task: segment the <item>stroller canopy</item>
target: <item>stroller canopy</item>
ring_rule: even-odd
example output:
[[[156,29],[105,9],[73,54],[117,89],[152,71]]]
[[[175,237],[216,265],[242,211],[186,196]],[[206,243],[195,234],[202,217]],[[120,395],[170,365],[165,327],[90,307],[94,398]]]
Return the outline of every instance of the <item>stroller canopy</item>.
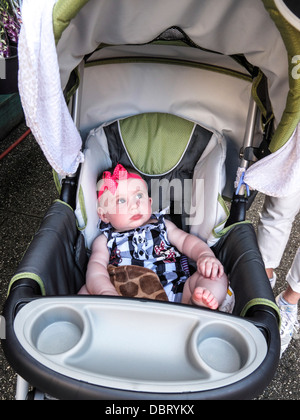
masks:
[[[254,68],[258,68],[266,76],[272,116],[274,116],[274,130],[269,147],[271,152],[279,151],[293,136],[300,120],[300,90],[299,57],[298,53],[300,49],[299,19],[287,5],[295,3],[279,0],[166,0],[162,1],[130,0],[65,0],[37,1],[36,9],[33,14],[34,2],[25,0],[23,6],[23,19],[24,23],[20,41],[20,91],[28,123],[53,167],[62,175],[74,171],[83,158],[80,152],[81,142],[74,130],[55,129],[56,137],[48,142],[48,134],[39,129],[27,100],[35,87],[25,79],[39,70],[39,78],[44,78],[48,76],[37,63],[43,62],[43,54],[49,63],[51,44],[47,36],[43,37],[43,33],[49,36],[49,21],[52,25],[51,30],[52,46],[57,54],[57,71],[52,63],[51,75],[59,71],[59,79],[65,94],[73,92],[75,85],[71,81],[70,76],[84,58],[103,46],[144,46],[154,42],[176,46],[184,45],[191,47],[185,58],[191,63],[203,64],[203,55],[199,56],[199,51],[212,54],[213,60],[217,55],[231,57],[246,69],[243,73],[252,77],[256,75]],[[32,19],[39,21],[37,33],[42,35],[38,44],[31,39]],[[176,49],[166,48],[166,59],[181,60]],[[42,84],[50,81],[46,80],[36,86],[36,97],[40,98]],[[144,55],[143,51],[138,49],[131,50],[131,59],[139,54]],[[253,95],[260,106],[261,98],[254,88]],[[38,109],[45,100],[42,99],[31,105]],[[285,186],[285,191],[293,190],[294,183]],[[54,92],[42,92],[46,97]],[[41,55],[42,60],[36,59],[35,54]],[[56,143],[52,150],[48,143]],[[157,90],[157,102],[161,91]],[[65,124],[64,118],[60,118],[61,124]],[[49,132],[49,117],[46,131]],[[58,123],[57,118],[53,118],[57,127]],[[30,90],[26,91],[26,85],[30,85]],[[220,91],[215,90],[216,99]],[[42,53],[45,47],[48,53]]]
[[[96,49],[101,43],[110,45],[145,44],[155,39],[168,28],[180,27],[196,46],[230,56],[242,53],[251,64],[261,69],[266,75],[269,81],[269,88],[271,100],[277,124],[284,118],[281,124],[283,130],[285,125],[290,126],[288,136],[294,131],[296,122],[300,120],[300,109],[294,105],[300,102],[298,78],[288,77],[295,72],[295,60],[299,50],[300,42],[298,30],[289,24],[276,8],[274,1],[263,0],[223,0],[197,1],[193,0],[177,1],[171,0],[146,2],[126,1],[88,1],[84,0],[76,2],[59,0],[55,6],[53,15],[55,40],[58,44],[58,57],[61,70],[62,86],[65,87],[71,71],[76,68],[83,57]],[[274,152],[285,142],[278,131],[271,147]],[[290,113],[295,116],[293,125],[291,126],[292,117]],[[91,32],[85,36],[85,30]],[[288,124],[284,121],[289,117]],[[277,141],[278,136],[282,142]]]

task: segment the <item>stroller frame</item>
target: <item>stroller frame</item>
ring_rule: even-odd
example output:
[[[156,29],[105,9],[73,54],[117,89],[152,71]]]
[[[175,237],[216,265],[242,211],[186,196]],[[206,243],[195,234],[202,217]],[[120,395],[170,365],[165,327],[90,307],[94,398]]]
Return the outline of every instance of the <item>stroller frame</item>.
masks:
[[[253,226],[244,222],[247,203],[243,187],[234,193],[230,214],[224,233],[212,248],[230,276],[230,283],[235,294],[236,304],[232,315],[217,313],[205,309],[170,303],[100,296],[81,297],[75,295],[84,282],[87,259],[86,248],[83,237],[78,230],[75,212],[80,176],[80,167],[77,173],[62,180],[60,199],[51,206],[9,286],[9,294],[3,312],[6,323],[6,339],[1,341],[7,359],[19,376],[18,381],[17,398],[26,399],[29,383],[43,394],[62,399],[244,399],[255,397],[267,386],[274,376],[280,356],[279,314],[258,247]],[[126,345],[128,354],[133,353],[135,348],[133,313],[145,321],[138,330],[149,347],[144,348],[149,358],[148,371],[139,360],[137,364],[142,377],[133,374],[135,358],[130,358],[126,372],[120,375],[114,370],[111,379],[103,367],[92,369],[98,364],[97,349],[111,370],[113,364],[102,354],[103,344],[96,329],[92,340],[87,340],[89,325],[88,320],[99,321],[103,316],[108,321],[106,328],[121,321],[121,316],[114,318],[114,311],[124,312],[124,322],[112,335],[116,347]],[[183,342],[188,343],[183,350],[175,339],[177,331],[170,337],[170,342],[178,345],[178,352],[173,354],[171,358],[175,371],[178,367],[177,357],[183,357],[188,375],[178,368],[178,377],[162,372],[153,374],[155,363],[162,348],[158,345],[159,339],[164,345],[165,329],[158,320],[163,314],[169,313],[176,319],[193,321]],[[252,142],[257,125],[259,111],[255,101],[251,98],[239,166],[245,170],[254,153],[263,158],[264,152],[255,149]],[[273,135],[272,119],[267,107],[264,119],[264,151],[279,149],[278,140],[283,131],[284,122]],[[209,368],[201,370],[198,365],[205,362],[215,342],[222,343],[221,348],[229,361],[238,363],[226,371],[225,362],[218,364],[222,355],[218,353]],[[82,91],[79,87],[70,105],[75,123],[80,129]],[[66,344],[53,340],[52,328],[67,334]],[[77,372],[85,367],[88,371],[78,381]],[[55,13],[59,13],[63,0],[59,0]],[[251,65],[250,74],[254,79],[257,74]],[[56,40],[60,40],[61,32],[56,27]],[[264,5],[270,8],[274,2],[265,0]],[[104,338],[107,343],[111,336],[103,331]],[[85,65],[83,60],[80,65],[83,74]],[[79,367],[74,365],[74,360],[82,363]],[[151,357],[151,341],[155,350]],[[127,341],[126,331],[132,339]],[[194,369],[199,369],[196,379]],[[67,98],[71,90],[66,89]],[[89,359],[92,351],[94,358]]]

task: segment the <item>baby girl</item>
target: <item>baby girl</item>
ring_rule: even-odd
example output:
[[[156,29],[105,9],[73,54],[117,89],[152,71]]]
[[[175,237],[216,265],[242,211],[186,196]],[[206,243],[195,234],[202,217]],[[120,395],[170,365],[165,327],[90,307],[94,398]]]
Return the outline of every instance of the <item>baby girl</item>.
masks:
[[[136,173],[126,170],[122,165],[118,164],[112,174],[106,170],[99,184],[98,205],[98,213],[101,220],[100,229],[103,233],[95,239],[87,270],[86,285],[80,290],[79,294],[104,295],[119,295],[111,282],[107,268],[109,264],[116,265],[137,265],[149,268],[157,274],[170,301],[179,302],[207,307],[216,310],[226,297],[228,285],[228,280],[222,265],[205,242],[193,235],[189,234],[178,228],[161,213],[152,214],[152,200],[149,196],[146,182]],[[197,263],[197,271],[188,278],[181,266],[180,259],[183,254]]]

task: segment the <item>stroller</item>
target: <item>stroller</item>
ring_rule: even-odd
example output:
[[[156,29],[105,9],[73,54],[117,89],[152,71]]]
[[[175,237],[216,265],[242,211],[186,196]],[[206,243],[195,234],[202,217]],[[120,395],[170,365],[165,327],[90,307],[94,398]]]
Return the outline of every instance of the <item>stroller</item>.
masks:
[[[287,57],[296,56],[299,40],[298,30],[286,20],[292,15],[285,2],[272,0],[166,0],[162,1],[106,0],[58,0],[51,11],[61,83],[73,120],[55,121],[78,129],[83,145],[81,151],[75,133],[73,145],[68,135],[58,147],[53,147],[50,129],[44,135],[40,123],[46,102],[46,112],[56,112],[46,100],[48,94],[44,89],[37,113],[33,116],[21,85],[20,91],[27,122],[55,171],[61,197],[51,206],[10,283],[8,296],[3,312],[6,322],[6,337],[2,344],[7,359],[18,375],[17,399],[27,399],[29,383],[37,393],[59,399],[250,399],[260,394],[272,380],[280,358],[279,314],[257,245],[254,227],[245,220],[246,210],[254,195],[244,183],[244,174],[248,166],[276,151],[290,138],[299,121],[299,100],[296,96],[297,78],[289,78]],[[92,243],[97,235],[96,185],[99,174],[118,163],[135,167],[147,179],[156,209],[169,205],[171,219],[178,225],[207,241],[224,266],[235,296],[235,304],[231,314],[180,304],[143,299],[103,296],[78,296],[77,292],[85,282],[85,272]],[[64,158],[70,146],[70,160]],[[231,200],[230,212],[225,202]]]

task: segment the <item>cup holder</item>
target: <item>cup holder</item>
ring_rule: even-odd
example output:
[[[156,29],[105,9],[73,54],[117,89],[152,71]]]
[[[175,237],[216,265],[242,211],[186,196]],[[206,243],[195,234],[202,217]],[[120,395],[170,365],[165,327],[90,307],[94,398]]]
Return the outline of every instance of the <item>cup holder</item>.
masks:
[[[246,366],[249,361],[250,352],[249,349],[249,345],[242,334],[238,330],[227,325],[216,323],[197,329],[193,337],[191,345],[192,354],[195,360],[203,366],[203,363],[211,370],[224,374],[233,374],[238,372]]]
[[[84,328],[84,323],[81,317],[77,312],[70,308],[64,307],[60,308],[50,309],[41,314],[33,323],[31,331],[31,339],[34,346],[39,352],[50,355],[58,355],[67,352],[77,345],[82,336]]]

